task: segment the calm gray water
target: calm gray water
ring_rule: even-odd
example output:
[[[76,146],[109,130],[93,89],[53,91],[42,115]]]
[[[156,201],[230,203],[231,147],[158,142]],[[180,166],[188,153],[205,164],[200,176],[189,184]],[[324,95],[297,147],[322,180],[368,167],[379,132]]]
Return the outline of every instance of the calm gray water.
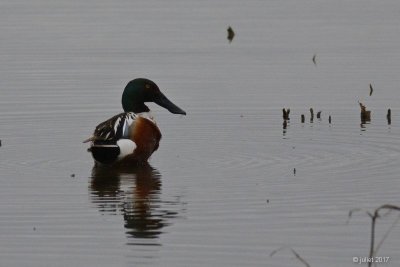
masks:
[[[98,1],[2,0],[0,4],[0,180],[0,266],[303,266],[289,250],[294,249],[312,266],[356,266],[352,257],[367,256],[369,250],[370,218],[364,213],[387,203],[399,205],[400,126],[400,1],[337,0],[239,1]],[[163,134],[160,148],[151,158],[149,166],[120,170],[96,169],[83,141],[99,122],[121,112],[120,97],[126,83],[136,77],[146,77],[155,81],[167,96],[188,113],[186,117],[175,115],[153,104],[149,104]],[[390,262],[378,266],[400,266],[400,228],[397,224],[380,248],[378,255],[390,257]],[[397,217],[394,212],[377,221],[377,242]],[[372,122],[360,126],[359,100],[372,111]],[[322,119],[309,123],[309,107],[322,111]],[[281,109],[291,108],[289,125],[283,130]],[[226,38],[228,24],[236,31],[236,37],[230,45]],[[363,208],[346,224],[348,211],[354,208]],[[387,124],[385,111],[392,108],[392,125]],[[283,246],[287,247],[271,257],[270,253]],[[300,114],[306,114],[306,123],[300,123]],[[369,83],[375,88],[369,97]],[[311,61],[316,53],[317,66]]]

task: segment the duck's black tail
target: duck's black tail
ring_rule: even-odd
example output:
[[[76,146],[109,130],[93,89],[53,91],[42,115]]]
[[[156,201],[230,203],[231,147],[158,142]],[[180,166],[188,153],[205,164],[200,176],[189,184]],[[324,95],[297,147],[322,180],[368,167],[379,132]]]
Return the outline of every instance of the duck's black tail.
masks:
[[[115,161],[118,157],[120,153],[120,149],[118,145],[114,142],[113,143],[107,142],[96,142],[90,147],[89,151],[92,153],[93,158],[98,162],[102,163],[103,164],[109,164]]]

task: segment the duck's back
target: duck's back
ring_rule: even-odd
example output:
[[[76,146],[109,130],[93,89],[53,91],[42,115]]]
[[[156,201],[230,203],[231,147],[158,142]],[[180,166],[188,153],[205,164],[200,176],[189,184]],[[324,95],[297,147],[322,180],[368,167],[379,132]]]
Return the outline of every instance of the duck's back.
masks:
[[[90,150],[96,162],[107,164],[119,162],[119,163],[142,162],[146,162],[153,152],[158,149],[161,133],[154,120],[148,113],[141,113],[137,114],[132,112],[126,112],[117,115],[99,124],[96,128],[92,136],[87,141],[92,141]]]

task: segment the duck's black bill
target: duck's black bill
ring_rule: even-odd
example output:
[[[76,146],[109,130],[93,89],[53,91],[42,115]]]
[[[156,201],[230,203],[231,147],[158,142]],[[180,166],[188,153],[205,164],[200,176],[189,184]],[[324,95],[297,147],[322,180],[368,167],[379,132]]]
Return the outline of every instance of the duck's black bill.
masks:
[[[169,100],[166,96],[161,93],[156,97],[157,98],[153,101],[157,104],[165,108],[172,113],[186,115],[186,112],[184,111]]]

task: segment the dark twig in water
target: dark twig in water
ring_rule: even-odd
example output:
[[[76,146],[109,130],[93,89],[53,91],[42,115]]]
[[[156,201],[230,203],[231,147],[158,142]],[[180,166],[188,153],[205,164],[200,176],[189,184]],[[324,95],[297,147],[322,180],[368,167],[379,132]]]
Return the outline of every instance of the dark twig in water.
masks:
[[[310,108],[311,117],[310,120],[311,124],[312,123],[314,118],[314,113],[313,108]]]
[[[289,116],[290,112],[290,109],[282,109],[283,115],[283,119],[286,120],[290,120]]]
[[[309,263],[296,252],[293,248],[285,246],[283,246],[275,250],[270,253],[270,257],[271,257],[278,252],[286,248],[289,248],[299,261],[303,263],[306,267],[310,267]]]
[[[382,244],[386,239],[389,235],[390,233],[400,220],[400,214],[397,218],[389,228],[386,232],[383,237],[377,245],[375,249],[374,254],[375,255],[377,254]]]
[[[301,123],[304,123],[305,121],[305,117],[303,113],[301,116]]]
[[[371,121],[371,111],[367,110],[365,105],[360,102],[359,103],[361,110],[361,123],[364,124]]]
[[[235,35],[235,34],[232,28],[231,27],[230,25],[227,30],[228,33],[227,38],[229,41],[231,43]]]
[[[285,246],[281,246],[283,247],[279,247],[278,249],[272,251],[269,255],[271,257],[278,252],[284,249],[285,248],[287,247]]]
[[[370,90],[370,94],[369,95],[371,96],[373,92],[373,88],[371,83],[369,84]]]
[[[298,260],[304,264],[305,266],[310,267],[310,266],[307,261],[306,261],[293,249],[291,249],[291,250]]]
[[[388,125],[391,125],[391,109],[388,109],[387,114],[387,119]]]
[[[329,120],[329,124],[331,124],[332,120],[331,122],[331,115],[329,115],[328,122]]]
[[[369,258],[373,258],[376,254],[380,247],[391,231],[400,219],[400,217],[396,219],[395,223],[391,226],[379,243],[376,248],[374,244],[375,240],[375,230],[376,222],[377,218],[381,218],[387,214],[391,211],[399,211],[400,213],[400,207],[393,205],[389,204],[385,204],[375,209],[373,213],[367,211],[367,213],[371,219],[371,232],[370,247]],[[362,209],[354,209],[349,212],[348,221],[350,220],[352,214],[356,211],[360,211]],[[387,211],[388,212],[382,215],[378,213],[383,210]],[[371,267],[373,261],[369,262],[371,261],[368,262],[368,267]]]
[[[348,214],[348,220],[347,218],[346,224],[348,224],[351,218],[353,213],[360,211],[362,210],[359,208],[355,208],[351,210],[350,210]]]
[[[317,65],[316,60],[316,54],[314,54],[312,60],[315,66]]]
[[[322,111],[318,111],[317,114],[317,119],[321,119],[321,115]]]

